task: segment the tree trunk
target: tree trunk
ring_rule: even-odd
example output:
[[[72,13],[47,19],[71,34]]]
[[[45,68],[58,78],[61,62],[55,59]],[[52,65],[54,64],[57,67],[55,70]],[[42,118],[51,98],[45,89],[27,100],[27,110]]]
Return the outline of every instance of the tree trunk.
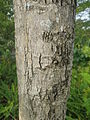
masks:
[[[66,109],[66,105],[69,93],[70,87],[71,74],[72,66],[73,52],[74,32],[74,28],[75,6],[75,0],[14,0],[15,18],[15,26],[16,48],[16,52],[17,74],[18,78],[19,100],[19,120],[65,120]]]

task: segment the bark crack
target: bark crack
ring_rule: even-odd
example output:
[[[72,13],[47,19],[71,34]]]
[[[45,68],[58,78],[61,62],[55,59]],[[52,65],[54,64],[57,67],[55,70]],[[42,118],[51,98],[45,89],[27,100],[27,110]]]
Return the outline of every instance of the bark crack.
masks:
[[[40,52],[39,61],[40,69],[42,69],[41,58],[42,56]]]
[[[33,64],[32,53],[31,54],[31,67],[32,75],[32,77],[34,72],[33,71]]]

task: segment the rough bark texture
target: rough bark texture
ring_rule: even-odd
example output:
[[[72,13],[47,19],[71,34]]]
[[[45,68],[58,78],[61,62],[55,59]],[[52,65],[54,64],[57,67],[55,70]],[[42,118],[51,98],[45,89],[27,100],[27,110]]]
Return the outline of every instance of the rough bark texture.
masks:
[[[19,99],[19,120],[65,120],[66,108],[66,104],[69,93],[70,86],[71,72],[72,66],[73,52],[74,30],[75,5],[75,0],[14,0],[15,16],[15,23],[16,45],[16,51],[17,73],[18,77]]]

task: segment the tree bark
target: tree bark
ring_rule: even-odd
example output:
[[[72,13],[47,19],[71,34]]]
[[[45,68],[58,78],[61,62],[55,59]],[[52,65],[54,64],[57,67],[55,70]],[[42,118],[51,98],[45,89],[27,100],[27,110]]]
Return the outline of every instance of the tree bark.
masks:
[[[66,105],[70,89],[70,84],[72,67],[73,53],[74,31],[75,8],[75,0],[14,0],[15,18],[15,22],[16,54],[17,73],[18,79],[19,101],[19,120],[65,120],[66,109]]]

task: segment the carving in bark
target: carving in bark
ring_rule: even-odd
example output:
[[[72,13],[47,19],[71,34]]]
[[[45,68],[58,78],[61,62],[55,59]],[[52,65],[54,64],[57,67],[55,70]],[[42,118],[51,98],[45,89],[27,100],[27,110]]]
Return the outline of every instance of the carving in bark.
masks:
[[[15,22],[16,52],[17,73],[18,79],[19,101],[19,120],[65,120],[66,109],[66,105],[70,89],[71,72],[72,68],[73,51],[74,33],[74,29],[75,7],[75,0],[14,0],[15,18]]]

